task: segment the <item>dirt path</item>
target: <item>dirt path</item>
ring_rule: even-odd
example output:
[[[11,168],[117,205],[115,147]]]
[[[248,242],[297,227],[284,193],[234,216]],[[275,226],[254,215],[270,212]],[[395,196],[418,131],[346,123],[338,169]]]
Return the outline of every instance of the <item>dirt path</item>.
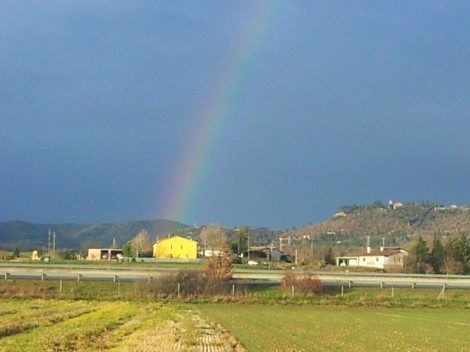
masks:
[[[154,327],[143,331],[138,331],[132,338],[133,344],[128,345],[123,341],[126,347],[122,350],[136,352],[240,352],[246,351],[240,343],[220,326],[213,325],[202,319],[200,315],[194,310],[187,310],[176,314],[172,319],[165,320]]]

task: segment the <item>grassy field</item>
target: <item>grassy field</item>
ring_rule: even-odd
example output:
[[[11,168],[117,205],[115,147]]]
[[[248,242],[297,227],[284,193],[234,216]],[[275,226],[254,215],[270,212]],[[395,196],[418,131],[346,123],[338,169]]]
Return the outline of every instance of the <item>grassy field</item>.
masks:
[[[228,337],[225,332],[207,323],[189,306],[183,306],[175,304],[169,305],[159,303],[103,302],[44,300],[0,300],[0,351],[10,352],[85,351],[158,351],[164,352],[179,351],[209,351],[220,352],[233,350]]]
[[[296,306],[227,304],[202,304],[198,305],[173,303],[109,302],[24,299],[25,300],[1,299],[0,304],[0,351],[14,352],[19,351],[134,351],[210,351],[219,352],[244,350],[237,340],[249,351],[388,351],[395,349],[406,351],[468,351],[470,320],[470,311],[455,309],[357,307]]]
[[[176,301],[157,302],[141,301],[101,301],[50,299],[4,299],[0,300],[0,352],[31,351],[185,351],[204,352],[245,351],[242,345],[249,351],[388,351],[395,349],[406,351],[469,351],[470,310],[445,308],[390,308],[373,306],[355,307],[344,306],[336,307],[310,304],[278,305],[185,303]]]
[[[262,351],[389,351],[393,350],[410,351],[469,351],[470,311],[450,309],[429,309],[358,307],[354,308],[311,306],[271,306],[261,305],[257,306],[237,305],[205,305],[200,307],[201,313],[210,319],[220,322],[231,334],[235,335],[248,350],[253,352]]]
[[[0,352],[31,351],[196,351],[204,352],[243,351],[242,344],[249,351],[388,351],[395,348],[404,351],[470,351],[468,332],[470,328],[470,291],[449,290],[440,298],[440,290],[386,289],[327,289],[324,295],[315,297],[292,296],[276,287],[236,287],[236,295],[212,297],[159,297],[148,292],[149,282],[124,283],[102,282],[0,280]]]

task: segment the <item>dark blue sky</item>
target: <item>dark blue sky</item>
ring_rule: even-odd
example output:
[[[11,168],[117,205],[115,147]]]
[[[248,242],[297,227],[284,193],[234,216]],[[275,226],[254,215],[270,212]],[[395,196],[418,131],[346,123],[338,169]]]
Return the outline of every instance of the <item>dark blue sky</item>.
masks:
[[[244,59],[250,62],[230,105],[228,122],[223,126],[200,184],[191,218],[175,219],[189,224],[218,223],[225,226],[247,225],[286,228],[326,220],[340,205],[381,201],[428,201],[447,204],[470,204],[470,96],[470,4],[466,1],[239,1],[161,1],[9,1],[2,4],[0,31],[0,220],[18,219],[35,222],[102,222],[163,217],[162,198],[171,183],[169,178],[185,147],[192,127],[198,120],[197,112],[230,59],[248,21],[257,18],[256,11],[272,11],[265,19],[265,30],[254,51],[247,51]]]

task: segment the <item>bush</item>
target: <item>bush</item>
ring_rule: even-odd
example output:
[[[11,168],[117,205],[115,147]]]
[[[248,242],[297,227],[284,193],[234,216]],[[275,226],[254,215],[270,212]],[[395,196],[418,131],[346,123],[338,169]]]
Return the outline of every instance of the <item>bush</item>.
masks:
[[[231,279],[233,274],[233,268],[231,256],[228,252],[224,252],[223,255],[217,256],[219,255],[214,255],[208,258],[205,264],[204,269],[205,274],[207,278],[216,279],[220,281],[226,281]]]
[[[320,280],[318,278],[312,271],[305,271],[300,274],[296,274],[291,270],[287,269],[281,282],[281,290],[285,292],[291,292],[293,286],[294,288],[294,292],[298,293],[306,297],[309,296],[314,296],[323,294],[323,287]]]
[[[157,297],[179,297],[183,298],[206,297],[212,297],[218,295],[228,294],[229,290],[228,281],[208,276],[203,272],[191,270],[182,270],[175,273],[171,273],[153,281],[142,280],[135,283],[135,291],[137,295],[142,297],[146,296]]]

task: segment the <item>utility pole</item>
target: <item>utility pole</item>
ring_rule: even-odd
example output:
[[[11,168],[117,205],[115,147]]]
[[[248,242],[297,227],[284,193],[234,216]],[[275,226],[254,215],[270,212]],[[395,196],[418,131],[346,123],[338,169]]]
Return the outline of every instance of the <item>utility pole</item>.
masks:
[[[247,232],[247,255],[249,261],[250,259],[250,245],[249,230]]]
[[[51,231],[49,228],[48,233],[48,248],[47,252],[49,253],[51,249]]]
[[[53,235],[53,251],[55,254],[56,244],[56,234],[54,230]]]

